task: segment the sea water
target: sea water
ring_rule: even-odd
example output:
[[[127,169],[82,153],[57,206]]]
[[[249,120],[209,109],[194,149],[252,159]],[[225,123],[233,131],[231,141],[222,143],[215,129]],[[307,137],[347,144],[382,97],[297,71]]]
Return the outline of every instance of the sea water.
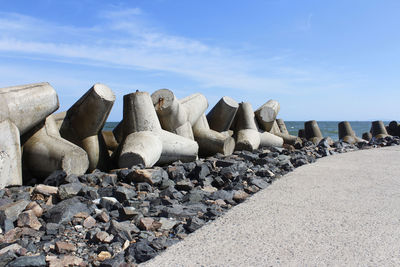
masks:
[[[319,121],[317,122],[324,137],[330,137],[334,140],[338,140],[338,125],[339,121]],[[350,121],[350,123],[357,136],[361,137],[364,132],[370,131],[371,125],[371,121]],[[285,121],[286,126],[290,134],[297,136],[299,129],[304,129],[304,121]],[[105,125],[104,130],[111,130],[115,128],[118,122],[107,122]],[[384,124],[387,125],[390,121],[384,121]]]

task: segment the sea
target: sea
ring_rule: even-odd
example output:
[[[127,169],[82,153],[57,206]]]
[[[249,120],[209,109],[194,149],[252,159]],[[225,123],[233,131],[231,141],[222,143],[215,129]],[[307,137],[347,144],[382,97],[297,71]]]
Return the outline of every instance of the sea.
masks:
[[[330,137],[334,140],[338,140],[338,125],[339,121],[317,121],[323,136],[326,137]],[[350,121],[350,123],[357,136],[361,137],[364,132],[370,131],[371,125],[371,121]],[[290,134],[297,136],[298,134],[298,130],[304,128],[304,121],[285,121],[286,126]],[[104,130],[110,130],[114,129],[119,122],[107,122],[105,125]],[[384,125],[389,125],[389,121],[384,121]]]

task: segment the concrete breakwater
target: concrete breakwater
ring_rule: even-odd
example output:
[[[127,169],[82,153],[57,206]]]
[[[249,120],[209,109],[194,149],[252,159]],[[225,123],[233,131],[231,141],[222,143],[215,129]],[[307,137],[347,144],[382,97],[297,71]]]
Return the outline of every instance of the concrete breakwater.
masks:
[[[112,132],[102,130],[116,98],[112,90],[104,84],[96,84],[85,93],[68,111],[54,114],[60,105],[57,94],[48,82],[3,88],[0,89],[0,124],[3,134],[0,140],[0,188],[9,185],[21,185],[23,180],[43,179],[56,170],[62,170],[69,174],[81,175],[96,169],[103,171],[119,168],[129,168],[139,164],[146,167],[159,166],[177,161],[190,162],[198,158],[217,154],[230,155],[236,150],[254,151],[260,147],[272,146],[276,147],[289,146],[301,148],[305,140],[318,144],[323,137],[316,121],[305,121],[304,130],[299,130],[298,136],[290,135],[283,120],[277,118],[281,105],[275,100],[270,100],[254,111],[251,103],[243,102],[239,103],[227,96],[223,97],[206,116],[208,101],[204,95],[197,93],[178,100],[170,89],[157,90],[152,95],[137,91],[124,96],[123,119]],[[371,131],[363,134],[362,139],[356,136],[348,122],[339,123],[339,139],[351,144],[369,141],[373,138],[383,138],[389,135],[400,136],[399,124],[393,120],[386,128],[381,120],[372,123]]]
[[[2,152],[0,180],[6,188],[0,190],[0,258],[11,266],[29,266],[22,264],[36,262],[38,267],[47,264],[54,266],[72,265],[113,266],[125,262],[141,262],[145,261],[242,201],[252,194],[264,188],[275,179],[299,166],[313,162],[320,157],[358,149],[400,144],[399,139],[388,134],[378,121],[370,132],[376,136],[368,141],[357,138],[347,122],[338,128],[343,139],[336,142],[322,136],[315,121],[307,122],[300,137],[287,135],[283,120],[275,120],[280,108],[278,101],[268,101],[254,112],[249,103],[238,103],[224,96],[206,117],[204,113],[208,105],[205,96],[197,94],[178,100],[169,89],[158,90],[153,95],[143,92],[136,92],[124,96],[124,110],[123,119],[113,132],[101,132],[115,98],[110,88],[97,83],[65,113],[51,114],[58,108],[58,98],[51,86],[45,83],[0,89],[0,95],[3,105],[0,115],[2,128],[1,147]],[[392,123],[387,127],[391,134],[398,125]],[[18,176],[9,182],[9,174],[19,171]],[[25,108],[25,113],[18,112],[18,104]],[[23,169],[25,185],[21,186]],[[42,95],[34,97],[38,90]],[[17,102],[20,96],[25,102]]]

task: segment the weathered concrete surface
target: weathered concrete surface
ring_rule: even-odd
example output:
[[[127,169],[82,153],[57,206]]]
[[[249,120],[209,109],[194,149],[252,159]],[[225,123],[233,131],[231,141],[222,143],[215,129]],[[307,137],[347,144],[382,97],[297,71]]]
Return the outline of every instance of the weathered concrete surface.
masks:
[[[223,132],[229,130],[233,122],[236,113],[238,109],[239,105],[235,100],[227,96],[223,96],[219,101],[211,110],[207,115],[207,119],[209,123],[210,128],[218,132]]]
[[[236,143],[235,150],[245,150],[252,151],[258,148],[260,144],[260,136],[257,125],[255,119],[255,115],[252,107],[250,103],[246,102],[241,102],[235,117],[235,124]]]
[[[256,118],[260,127],[261,128],[266,131],[271,131],[271,129],[275,121],[276,117],[279,112],[280,108],[279,102],[276,101],[271,99],[256,110],[255,113]]]
[[[34,84],[29,84],[4,88],[0,88],[0,121],[8,119],[17,126],[21,135],[28,131],[38,124],[59,107],[59,100],[56,92],[49,83],[38,83]]]
[[[323,138],[323,137],[317,122],[314,120],[309,120],[311,121],[306,121],[304,124],[305,128],[305,132],[306,138],[307,139],[315,144],[318,144]]]
[[[189,139],[162,129],[152,102],[150,95],[146,92],[138,92],[124,95],[123,124],[123,140],[132,133],[147,131],[152,132],[157,135],[161,142],[159,145],[162,145],[162,152],[159,156],[159,148],[156,148],[156,144],[153,144],[147,148],[143,149],[141,147],[144,143],[137,141],[125,143],[124,141],[120,143],[120,147],[116,152],[116,157],[118,157],[119,150],[123,150],[126,156],[121,162],[124,166],[134,164],[129,162],[130,159],[135,159],[134,162],[139,158],[145,166],[149,167],[156,157],[160,157],[156,164],[164,164],[173,162],[179,160],[183,162],[193,161],[197,159],[198,151],[198,144],[194,141]],[[141,140],[146,139],[142,136]],[[153,137],[148,137],[147,140]]]
[[[180,103],[171,90],[167,89],[161,89],[154,92],[151,96],[152,101],[161,125],[163,129],[168,131],[190,139],[194,140],[192,129],[192,126],[188,120],[188,113],[185,107]]]
[[[310,266],[400,266],[400,242],[399,227],[400,209],[399,178],[400,168],[398,161],[400,154],[399,146],[343,154],[321,159],[316,163],[299,168],[252,197],[246,202],[235,207],[220,218],[200,229],[169,249],[164,253],[141,266]]]
[[[193,131],[195,139],[199,146],[199,155],[204,156],[211,156],[217,154],[215,153],[220,153],[224,155],[230,155],[233,153],[235,146],[235,140],[229,134],[229,132],[221,133],[214,130],[210,129],[207,119],[204,113],[197,121],[193,126]]]
[[[262,132],[264,133],[259,133],[260,137],[260,147],[272,146],[277,147],[282,147],[284,142],[284,139],[281,137],[275,135],[268,132]]]
[[[383,138],[387,136],[388,136],[388,134],[384,124],[383,121],[373,121],[371,127],[371,131],[370,131],[373,137],[378,138]]]
[[[342,141],[346,142],[350,144],[353,144],[357,142],[364,142],[366,141],[362,139],[358,137],[357,137],[351,126],[350,122],[346,121],[343,121],[338,124],[338,132],[339,140],[344,140]]]
[[[81,147],[87,152],[89,160],[89,172],[95,169],[108,170],[109,156],[101,131],[107,119],[116,98],[113,92],[110,88],[103,84],[95,83],[67,112],[60,128],[60,133],[63,138]]]
[[[7,119],[0,122],[0,183],[0,189],[1,189],[8,185],[21,185],[22,183],[21,153],[20,140],[20,134],[18,129],[16,125],[11,122],[11,121]]]
[[[120,168],[130,168],[135,165],[141,164],[146,167],[152,167],[160,158],[162,151],[163,144],[157,134],[153,132],[147,131],[137,132],[131,133],[126,137],[123,144],[122,143],[121,152],[118,160],[118,164]]]
[[[68,174],[84,175],[89,166],[89,161],[87,153],[80,147],[64,139],[60,136],[56,122],[52,115],[46,118],[44,125],[33,134],[25,143],[23,147],[23,154],[22,158],[25,166],[29,171],[37,177],[45,178],[56,170],[63,170]]]

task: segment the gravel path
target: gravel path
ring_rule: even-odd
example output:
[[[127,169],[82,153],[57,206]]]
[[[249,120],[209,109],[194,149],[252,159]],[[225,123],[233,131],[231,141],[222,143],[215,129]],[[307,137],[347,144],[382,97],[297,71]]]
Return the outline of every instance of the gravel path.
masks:
[[[400,146],[374,149],[342,154],[321,159],[316,163],[299,168],[280,179],[264,190],[256,194],[244,203],[237,206],[215,221],[203,227],[180,242],[169,248],[159,256],[140,266],[274,266],[278,265],[307,266],[337,265],[342,266],[400,266]]]

